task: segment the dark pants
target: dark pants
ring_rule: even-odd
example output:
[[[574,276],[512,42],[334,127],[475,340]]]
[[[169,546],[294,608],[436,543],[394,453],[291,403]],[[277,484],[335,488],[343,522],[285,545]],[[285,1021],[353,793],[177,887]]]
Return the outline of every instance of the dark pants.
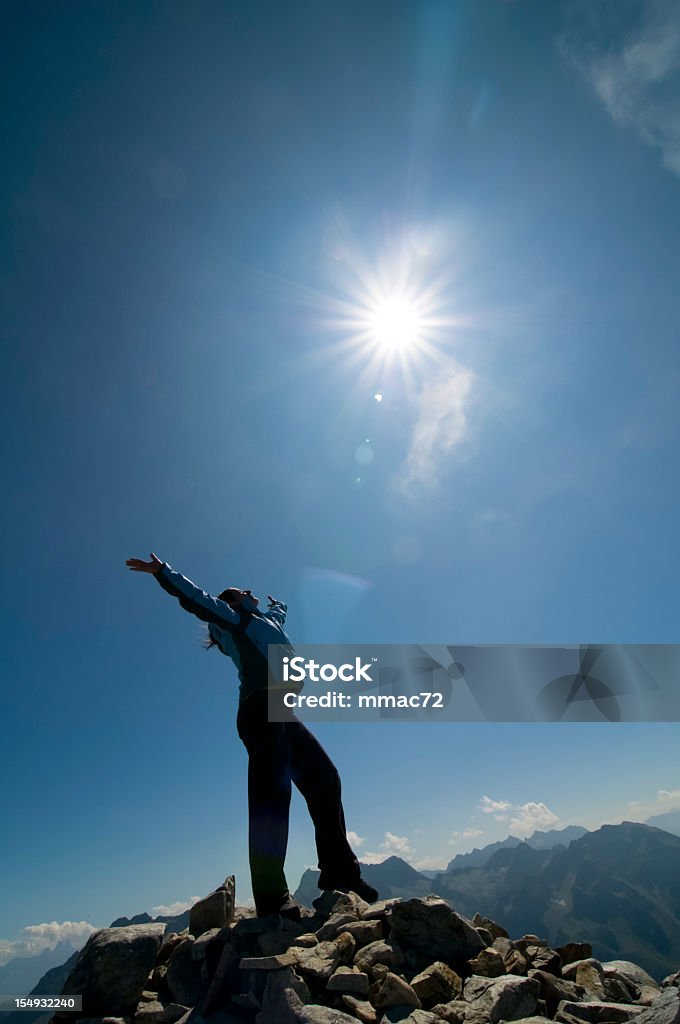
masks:
[[[359,864],[347,842],[339,773],[318,741],[294,714],[287,722],[268,722],[266,690],[249,697],[239,708],[237,722],[238,733],[248,752],[249,852],[253,893],[258,917],[276,911],[289,895],[283,867],[287,846],[292,782],[298,788],[306,802],[314,826],[321,888],[348,886],[360,879]]]

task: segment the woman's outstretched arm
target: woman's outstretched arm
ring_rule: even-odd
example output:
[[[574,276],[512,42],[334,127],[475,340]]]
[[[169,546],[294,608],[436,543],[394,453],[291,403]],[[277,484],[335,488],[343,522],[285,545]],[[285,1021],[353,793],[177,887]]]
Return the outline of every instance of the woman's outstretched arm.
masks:
[[[240,616],[225,602],[208,594],[191,581],[174,570],[171,566],[157,558],[155,554],[151,552],[151,561],[147,562],[133,558],[125,560],[129,570],[153,574],[162,588],[172,596],[176,597],[183,608],[205,622],[212,622],[224,629],[233,629],[240,621]]]

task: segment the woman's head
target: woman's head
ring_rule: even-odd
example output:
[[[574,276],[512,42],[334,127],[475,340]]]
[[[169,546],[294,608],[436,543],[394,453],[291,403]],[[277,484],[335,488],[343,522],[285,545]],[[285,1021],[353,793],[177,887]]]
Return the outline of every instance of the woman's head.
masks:
[[[256,607],[259,602],[259,598],[254,597],[251,590],[243,590],[233,587],[229,587],[218,595],[218,599],[225,601],[232,609],[237,610],[242,605]]]

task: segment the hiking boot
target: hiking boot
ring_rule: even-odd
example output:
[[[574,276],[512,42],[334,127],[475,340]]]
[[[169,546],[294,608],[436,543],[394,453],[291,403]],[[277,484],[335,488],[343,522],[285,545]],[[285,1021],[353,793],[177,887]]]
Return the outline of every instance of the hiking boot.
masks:
[[[300,921],[301,917],[301,908],[295,899],[291,896],[281,905],[277,912],[280,916],[293,921]]]
[[[379,897],[378,891],[372,886],[367,883],[362,877],[357,880],[347,884],[325,884],[318,887],[328,890],[338,891],[344,893],[353,892],[367,903],[373,903],[377,901]]]
[[[288,893],[282,902],[273,905],[269,903],[264,905],[260,905],[257,911],[257,917],[261,918],[266,916],[277,915],[295,921],[300,921],[301,915],[301,907],[293,897]]]

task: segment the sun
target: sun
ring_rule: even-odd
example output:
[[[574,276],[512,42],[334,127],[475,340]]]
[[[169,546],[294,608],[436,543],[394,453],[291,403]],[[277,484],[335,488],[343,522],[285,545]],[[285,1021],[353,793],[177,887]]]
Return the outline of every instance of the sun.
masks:
[[[374,310],[368,315],[369,330],[377,344],[386,352],[404,352],[419,343],[425,326],[417,305],[406,296],[397,294],[389,297],[377,303]]]

